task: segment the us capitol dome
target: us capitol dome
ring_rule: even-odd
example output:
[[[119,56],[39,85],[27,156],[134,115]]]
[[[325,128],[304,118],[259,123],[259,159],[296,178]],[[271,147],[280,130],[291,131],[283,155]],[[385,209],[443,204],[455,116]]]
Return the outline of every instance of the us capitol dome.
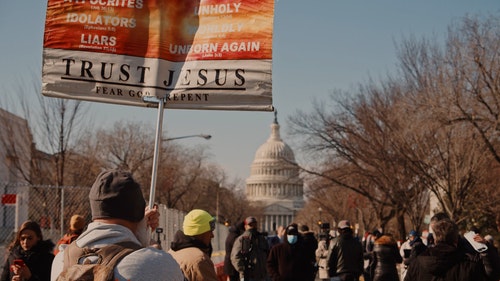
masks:
[[[249,201],[264,205],[263,216],[260,220],[260,229],[273,234],[279,225],[286,226],[294,221],[296,212],[304,207],[303,181],[299,176],[299,169],[296,163],[294,154],[292,150],[280,137],[280,127],[277,120],[277,113],[275,110],[275,116],[274,121],[271,125],[271,134],[267,141],[258,148],[255,154],[254,160],[251,165],[251,171],[250,175],[246,180],[246,196]]]

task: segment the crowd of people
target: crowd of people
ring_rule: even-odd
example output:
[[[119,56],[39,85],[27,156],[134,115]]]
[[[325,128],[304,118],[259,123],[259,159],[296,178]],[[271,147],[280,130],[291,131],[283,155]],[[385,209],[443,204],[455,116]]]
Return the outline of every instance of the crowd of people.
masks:
[[[414,230],[410,231],[407,240],[399,246],[393,236],[378,229],[367,233],[361,238],[354,235],[353,228],[348,220],[341,220],[335,229],[330,229],[329,223],[323,223],[318,236],[305,225],[292,224],[278,227],[276,236],[270,237],[259,231],[257,217],[250,216],[230,227],[226,242],[226,254],[224,262],[224,271],[228,281],[332,281],[428,281],[434,280],[453,281],[477,280],[482,281],[500,281],[500,257],[491,237],[479,235],[478,229],[469,242],[459,231],[457,224],[443,213],[438,213],[431,219],[430,226],[431,231],[423,241],[420,233]],[[99,174],[89,193],[92,220],[88,225],[82,216],[74,214],[71,218],[68,231],[56,245],[49,240],[44,240],[40,225],[33,221],[26,221],[20,227],[13,242],[8,247],[0,281],[123,280],[221,281],[211,260],[215,223],[215,218],[203,209],[193,209],[184,218],[182,228],[176,232],[168,252],[164,251],[151,240],[151,231],[159,225],[159,214],[156,207],[149,209],[146,205],[141,189],[130,173],[117,170],[108,170]],[[481,247],[474,247],[477,242]]]

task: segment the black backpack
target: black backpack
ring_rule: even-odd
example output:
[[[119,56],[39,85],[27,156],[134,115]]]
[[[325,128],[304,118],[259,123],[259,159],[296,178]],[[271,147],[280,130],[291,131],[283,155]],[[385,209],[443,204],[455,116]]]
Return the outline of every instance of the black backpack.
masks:
[[[89,280],[104,281],[114,281],[114,269],[116,265],[122,258],[138,249],[142,248],[141,246],[129,241],[121,242],[122,243],[113,244],[100,248],[90,248],[86,247],[82,248],[76,245],[76,242],[72,242],[64,251],[64,266],[63,270],[56,280],[59,281],[85,281]],[[97,259],[97,262],[93,263],[90,258]],[[81,263],[78,262],[82,259]]]

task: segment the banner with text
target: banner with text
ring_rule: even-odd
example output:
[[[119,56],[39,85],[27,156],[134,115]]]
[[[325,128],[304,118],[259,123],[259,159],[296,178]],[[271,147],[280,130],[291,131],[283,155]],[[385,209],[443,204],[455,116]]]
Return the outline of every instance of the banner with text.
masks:
[[[149,106],[141,100],[143,96],[167,97],[166,108],[272,111],[272,82],[271,77],[274,0],[205,0],[197,1],[175,0],[48,0],[44,38],[42,81],[43,85],[42,94],[48,96],[138,106]]]

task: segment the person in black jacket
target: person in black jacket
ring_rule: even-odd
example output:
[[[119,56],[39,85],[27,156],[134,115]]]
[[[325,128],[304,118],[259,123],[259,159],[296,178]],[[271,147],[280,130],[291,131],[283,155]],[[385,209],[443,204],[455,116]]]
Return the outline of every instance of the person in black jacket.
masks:
[[[302,281],[310,279],[314,272],[314,265],[310,263],[310,258],[304,254],[307,250],[303,239],[299,234],[297,224],[290,224],[286,229],[284,242],[273,247],[270,252],[267,261],[267,270],[269,275],[273,281]]]
[[[404,281],[429,281],[433,280],[452,281],[465,281],[472,280],[477,281],[498,280],[497,270],[498,264],[490,264],[491,259],[472,254],[465,251],[463,246],[460,246],[460,238],[457,225],[451,219],[446,218],[435,222],[431,222],[435,237],[436,245],[428,248],[414,260],[410,263]]]
[[[51,265],[54,258],[52,251],[55,245],[51,240],[43,240],[43,236],[39,224],[33,221],[26,221],[21,226],[16,235],[15,239],[8,248],[8,256],[3,267],[1,281],[19,280],[42,281],[50,281]]]
[[[354,237],[350,222],[346,220],[341,220],[338,225],[339,236],[334,239],[332,245],[330,258],[328,262],[329,266],[329,275],[333,277],[336,276],[342,281],[357,281],[363,272],[363,249],[360,241]]]
[[[244,231],[244,220],[234,225],[230,226],[228,230],[230,232],[226,238],[225,243],[225,250],[226,252],[224,260],[224,273],[229,277],[229,281],[239,281],[239,273],[234,267],[231,262],[231,252],[235,241],[237,237],[241,235]]]
[[[373,265],[374,263],[373,281],[399,281],[399,276],[397,268],[397,264],[401,263],[403,259],[399,253],[397,243],[395,239],[391,235],[387,234],[383,234],[382,236],[375,240],[374,244],[373,253]]]
[[[303,281],[313,281],[315,280],[317,268],[316,267],[316,259],[315,252],[318,246],[318,242],[315,236],[314,232],[310,231],[308,226],[304,224],[300,226],[299,234],[302,236],[305,245],[307,250],[304,254],[308,256],[310,260],[310,262],[315,269],[313,273],[310,277],[309,279]]]

